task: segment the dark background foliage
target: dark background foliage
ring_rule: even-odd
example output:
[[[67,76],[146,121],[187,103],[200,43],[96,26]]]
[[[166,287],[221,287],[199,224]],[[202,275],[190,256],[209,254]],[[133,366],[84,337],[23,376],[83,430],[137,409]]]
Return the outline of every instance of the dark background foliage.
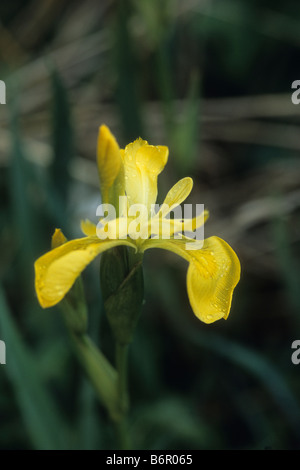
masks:
[[[0,105],[0,339],[6,342],[7,365],[0,365],[0,449],[112,449],[116,445],[107,417],[77,364],[58,308],[43,311],[38,305],[34,290],[33,261],[49,249],[53,229],[60,226],[69,239],[80,235],[80,218],[95,219],[96,206],[100,203],[95,157],[98,127],[106,122],[122,146],[139,136],[170,148],[170,157],[166,170],[159,178],[160,200],[181,176],[191,175],[195,186],[188,202],[204,203],[211,215],[206,225],[206,236],[217,235],[229,242],[241,259],[242,277],[236,291],[229,320],[210,325],[201,324],[192,314],[185,288],[186,263],[166,252],[152,251],[145,259],[145,307],[130,354],[131,435],[137,449],[300,449],[300,367],[291,363],[292,341],[300,339],[299,254],[300,149],[299,126],[300,107],[291,103],[291,83],[300,78],[300,4],[294,0],[241,2],[237,0],[102,0],[44,0],[10,1],[0,3],[0,77],[7,85],[7,105]],[[83,277],[90,310],[89,333],[112,360],[111,336],[103,310],[99,282],[99,259],[86,269]]]

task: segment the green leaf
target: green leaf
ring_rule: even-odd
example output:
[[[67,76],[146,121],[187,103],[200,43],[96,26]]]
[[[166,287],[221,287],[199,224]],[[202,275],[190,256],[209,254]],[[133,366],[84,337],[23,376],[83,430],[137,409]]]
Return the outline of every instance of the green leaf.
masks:
[[[9,175],[10,179],[9,183],[11,207],[11,210],[15,231],[18,235],[18,241],[21,246],[21,262],[25,268],[33,262],[35,256],[36,236],[35,223],[32,202],[30,198],[30,191],[29,186],[31,182],[32,176],[31,168],[25,158],[22,142],[20,135],[18,119],[18,109],[17,102],[13,101],[11,105],[11,150],[12,156]],[[16,85],[12,83],[12,87],[16,94]]]
[[[143,434],[148,446],[152,448],[159,448],[160,438],[162,435],[166,441],[164,445],[170,446],[175,442],[185,443],[189,448],[200,449],[209,447],[211,448],[217,446],[217,436],[212,426],[207,423],[198,416],[195,416],[187,403],[180,397],[169,396],[145,407],[142,407],[137,410],[137,415],[133,431],[136,435],[136,439],[138,442]]]
[[[273,220],[272,226],[275,251],[279,268],[279,272],[285,285],[286,291],[291,305],[296,314],[300,312],[299,282],[299,267],[297,263],[297,259],[292,250],[291,243],[289,239],[288,226],[287,220],[279,216]],[[283,198],[276,197],[279,208]],[[299,316],[297,315],[296,319],[299,323]]]
[[[199,97],[199,77],[197,72],[194,72],[191,77],[188,93],[183,114],[183,118],[181,124],[174,124],[171,134],[172,142],[172,146],[174,149],[174,156],[176,160],[177,169],[180,175],[184,176],[192,171],[195,167],[197,155],[199,134],[200,130],[200,107],[201,105]]]
[[[33,447],[39,450],[60,450],[70,447],[69,432],[64,423],[59,413],[40,376],[36,359],[23,340],[13,319],[6,301],[4,292],[0,284],[0,336],[5,341],[6,347],[6,365],[2,366],[12,384],[22,417],[27,428]]]
[[[120,1],[118,5],[117,12],[117,25],[115,37],[115,61],[117,81],[116,86],[116,98],[118,104],[126,141],[134,141],[138,136],[143,135],[143,127],[140,108],[140,98],[138,94],[137,78],[139,74],[139,65],[134,53],[131,34],[128,25],[130,14],[129,2]]]
[[[81,384],[79,395],[79,410],[78,423],[79,435],[80,449],[85,450],[92,450],[103,449],[105,448],[103,443],[104,437],[104,433],[108,431],[105,426],[107,423],[103,420],[101,420],[101,416],[97,412],[97,406],[98,406],[94,390],[88,381],[84,379]]]
[[[163,276],[163,272],[155,277],[155,288],[156,292],[161,298],[165,306],[167,312],[171,315],[172,323],[178,334],[196,346],[206,349],[213,353],[221,356],[221,358],[228,360],[244,369],[248,373],[252,374],[264,387],[269,393],[285,415],[296,434],[300,436],[300,409],[299,404],[280,370],[261,355],[260,353],[253,350],[248,347],[222,337],[220,335],[191,327],[183,318],[182,314],[181,301],[176,293],[177,291],[174,283],[169,276]]]
[[[70,179],[69,169],[71,160],[74,155],[73,137],[71,115],[69,102],[67,92],[61,77],[58,72],[54,69],[51,74],[52,89],[53,95],[52,125],[53,133],[53,140],[54,158],[51,170],[53,181],[53,185],[62,201],[66,201]]]

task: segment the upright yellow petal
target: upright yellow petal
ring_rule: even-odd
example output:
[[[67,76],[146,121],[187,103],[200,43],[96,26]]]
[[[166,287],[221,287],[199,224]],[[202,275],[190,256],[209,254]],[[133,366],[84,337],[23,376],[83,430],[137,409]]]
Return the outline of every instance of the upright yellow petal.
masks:
[[[132,205],[134,204],[141,203],[143,202],[139,199],[141,194],[141,184],[142,176],[140,170],[136,164],[136,154],[139,148],[146,145],[148,143],[140,138],[127,145],[124,150],[121,150],[121,155],[123,163],[124,169],[125,186],[125,190],[128,201],[128,205]]]
[[[67,238],[66,238],[61,230],[62,229],[56,229],[52,237],[51,243],[51,247],[52,249],[57,248],[57,247],[62,245],[67,242]]]
[[[108,196],[110,188],[112,187],[120,171],[121,165],[121,160],[120,149],[118,144],[115,138],[110,131],[107,126],[103,125],[99,129],[97,151],[97,160],[100,180],[100,184],[103,202],[104,203],[108,203]]]
[[[175,211],[174,218],[170,218],[170,212],[177,208],[181,210],[180,204],[186,200],[192,190],[193,184],[193,180],[189,177],[185,177],[178,181],[169,191],[163,203],[156,214],[151,217],[145,229],[149,235],[159,235],[160,238],[167,239],[171,238],[176,233],[193,232],[205,223],[209,215],[208,211],[204,210],[201,214],[193,218],[183,219],[184,213],[180,212],[180,219],[178,215]]]
[[[196,316],[202,321],[206,323],[211,323],[222,318],[226,319],[228,317],[231,305],[233,291],[240,278],[240,263],[237,256],[230,246],[224,241],[217,237],[211,237],[204,240],[203,248],[198,250],[186,250],[187,242],[197,244],[197,241],[190,240],[186,238],[179,240],[168,240],[150,239],[143,243],[143,250],[150,248],[162,248],[173,252],[181,256],[189,262],[189,266],[187,276],[187,290],[191,306]]]
[[[87,219],[81,221],[81,229],[83,233],[87,236],[96,236],[96,225],[89,220]]]
[[[193,181],[191,177],[186,177],[179,180],[169,191],[160,209],[156,215],[156,217],[164,217],[173,209],[179,205],[186,200],[192,190],[193,186]]]
[[[122,154],[124,165],[126,194],[130,205],[137,204],[145,204],[150,214],[151,204],[155,204],[157,196],[157,178],[163,169],[167,162],[168,156],[168,148],[163,146],[152,146],[142,139],[137,139],[136,141],[126,146],[125,150]]]
[[[40,305],[44,308],[50,307],[60,302],[73,285],[76,279],[90,262],[98,255],[102,252],[118,245],[126,245],[135,248],[134,244],[126,240],[101,240],[96,237],[84,237],[86,238],[77,239],[70,241],[50,251],[39,258],[35,263],[35,285],[36,291]]]

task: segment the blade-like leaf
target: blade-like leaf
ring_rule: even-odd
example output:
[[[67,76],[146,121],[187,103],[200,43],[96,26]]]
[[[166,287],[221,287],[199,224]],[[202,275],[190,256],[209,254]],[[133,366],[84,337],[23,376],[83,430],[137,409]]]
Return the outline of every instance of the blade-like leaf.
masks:
[[[28,348],[21,337],[8,307],[2,287],[0,285],[0,335],[6,345],[6,365],[1,366],[5,371],[13,386],[22,417],[27,428],[33,447],[40,450],[59,450],[69,447],[69,435],[65,425],[53,401],[39,375],[37,365],[32,352]]]
[[[155,290],[162,300],[166,308],[166,311],[172,315],[172,324],[178,333],[186,338],[194,345],[206,349],[215,354],[219,355],[244,369],[248,373],[256,377],[270,394],[279,407],[285,415],[296,435],[300,437],[300,409],[299,404],[284,377],[278,368],[271,363],[258,352],[244,345],[238,344],[237,342],[224,338],[217,334],[197,329],[196,330],[184,321],[180,305],[180,300],[176,293],[176,289],[170,277],[161,275],[163,278],[156,276],[155,281]]]
[[[72,127],[70,107],[66,89],[62,80],[59,74],[56,70],[52,70],[51,76],[53,101],[52,120],[54,156],[52,167],[53,186],[59,197],[64,201],[66,200],[70,179],[69,166],[74,153]]]

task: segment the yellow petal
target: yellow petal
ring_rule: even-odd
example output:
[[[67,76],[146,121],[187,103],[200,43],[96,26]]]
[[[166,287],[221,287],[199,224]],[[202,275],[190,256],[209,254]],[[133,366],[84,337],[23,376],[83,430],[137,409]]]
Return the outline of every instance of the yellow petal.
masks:
[[[119,173],[121,165],[121,158],[119,146],[116,140],[106,125],[102,125],[99,130],[97,150],[97,159],[100,181],[101,190],[103,202],[106,203],[108,202],[108,192],[114,183]]]
[[[125,173],[125,184],[126,194],[130,205],[137,204],[145,204],[150,214],[151,204],[155,204],[157,196],[157,178],[163,169],[167,162],[168,156],[168,148],[163,146],[152,146],[142,139],[137,139],[136,141],[126,146],[124,153],[122,153]]]
[[[100,240],[96,237],[84,237],[86,238],[77,239],[70,241],[50,251],[38,259],[35,263],[35,285],[36,291],[40,305],[44,308],[50,307],[60,302],[72,286],[77,278],[89,263],[98,255],[102,252],[118,245],[126,245],[135,248],[135,245],[126,240]]]
[[[176,233],[193,232],[199,228],[205,223],[209,216],[209,212],[205,209],[201,214],[191,219],[172,219],[164,217],[163,219],[155,217],[151,218],[148,224],[148,233],[152,235],[159,235],[160,238],[167,239],[171,237]]]
[[[105,219],[101,220],[98,224],[96,228],[96,233],[98,238],[102,240],[111,239],[109,240],[123,239],[127,240],[128,228],[128,224],[131,219],[126,217],[118,218],[109,221],[105,221]]]
[[[205,323],[211,323],[222,318],[226,319],[228,317],[231,305],[233,291],[240,278],[240,263],[237,256],[230,246],[224,241],[217,237],[211,237],[204,240],[203,248],[198,250],[186,250],[187,238],[180,240],[167,240],[151,239],[146,241],[143,245],[143,249],[154,248],[162,248],[176,253],[184,258],[189,262],[189,266],[187,276],[187,290],[191,306],[196,316]],[[197,241],[189,240],[189,243],[197,243]]]
[[[189,195],[193,187],[193,180],[189,177],[185,177],[178,181],[169,191],[160,209],[156,215],[156,217],[164,217],[175,207],[181,204]]]
[[[152,235],[158,234],[162,238],[169,238],[176,233],[192,232],[202,226],[206,221],[209,215],[208,210],[191,219],[176,218],[172,219],[166,216],[183,202],[184,202],[191,192],[193,185],[193,181],[189,176],[180,180],[171,188],[159,210],[151,219],[149,226],[149,230]]]
[[[95,236],[96,234],[96,225],[87,219],[81,221],[81,229],[83,233],[87,236]]]
[[[207,220],[209,216],[209,211],[205,210],[202,213],[195,217],[191,219],[184,219],[182,222],[182,231],[194,231],[201,227]],[[173,220],[178,224],[179,221],[176,219]]]
[[[62,245],[67,242],[67,238],[66,238],[61,230],[62,229],[55,229],[55,231],[52,237],[51,243],[51,247],[52,249],[56,248],[61,245]]]
[[[194,252],[194,260],[190,263],[187,276],[187,286],[190,303],[195,314],[198,318],[206,323],[211,323],[222,318],[226,319],[229,314],[231,306],[233,291],[240,278],[240,263],[237,256],[230,246],[224,241],[217,237],[210,237],[204,241],[203,249],[198,251]]]
[[[168,147],[164,146],[160,146],[144,145],[139,148],[136,153],[136,163],[139,168],[146,171],[150,175],[153,177],[157,177],[161,173],[165,166],[167,162],[168,156],[169,150],[168,152]]]
[[[124,152],[123,150],[122,155],[125,160],[126,165],[131,165],[131,164],[135,166],[136,162],[136,154],[140,147],[142,147],[149,144],[148,143],[147,141],[140,138],[139,138],[134,141],[126,146]]]

